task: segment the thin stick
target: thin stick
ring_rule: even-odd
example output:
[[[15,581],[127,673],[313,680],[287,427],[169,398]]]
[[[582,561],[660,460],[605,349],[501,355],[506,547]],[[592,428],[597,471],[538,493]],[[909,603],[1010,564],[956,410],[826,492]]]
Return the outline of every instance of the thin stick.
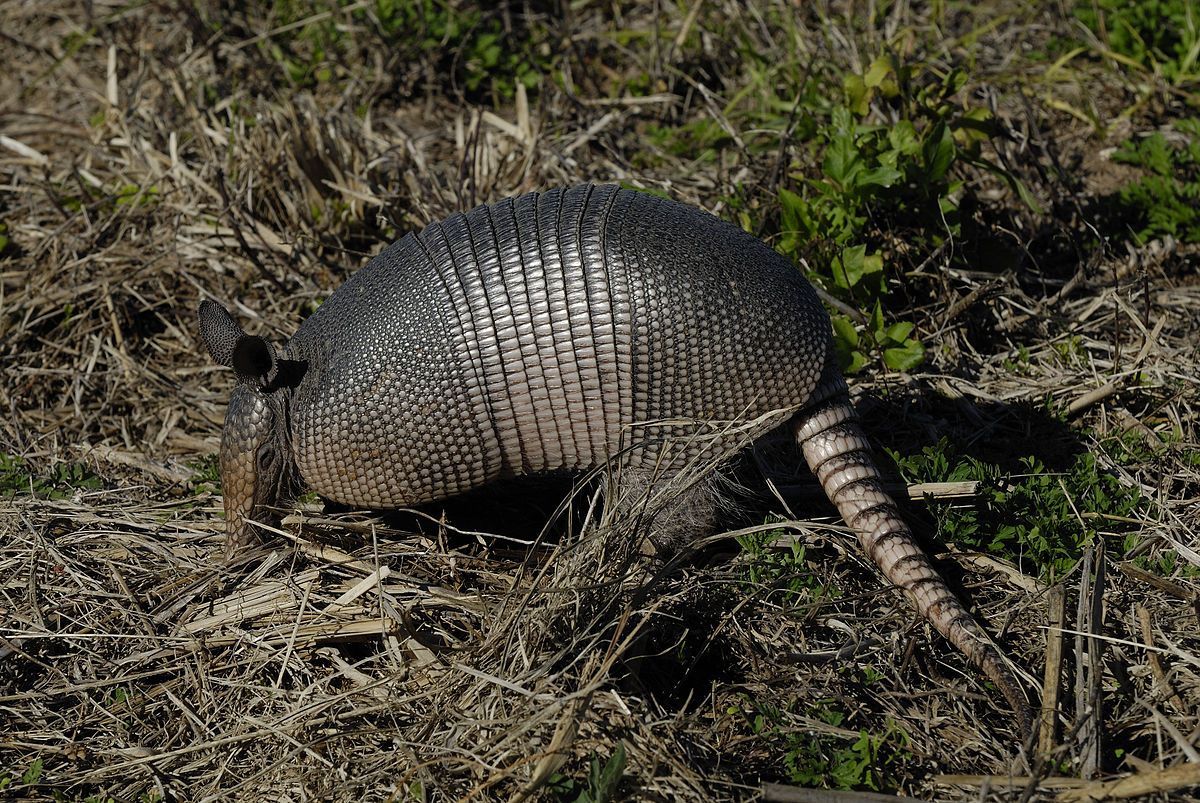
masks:
[[[1056,731],[1058,723],[1058,708],[1063,652],[1063,638],[1062,629],[1065,623],[1066,596],[1064,587],[1060,584],[1052,587],[1049,593],[1049,622],[1050,626],[1047,630],[1046,662],[1043,681],[1042,719],[1039,737],[1039,753],[1044,756],[1052,753],[1056,740]]]
[[[1082,412],[1097,403],[1117,393],[1122,389],[1123,383],[1116,381],[1111,381],[1099,387],[1085,393],[1071,402],[1067,409],[1067,417],[1072,417]]]
[[[887,795],[878,793],[851,791],[839,791],[823,789],[813,789],[770,783],[764,783],[761,790],[761,800],[771,803],[894,803],[898,801],[919,801],[917,798]]]
[[[1140,797],[1158,793],[1166,793],[1200,784],[1200,763],[1189,762],[1161,770],[1136,774],[1114,781],[1099,781],[1090,783],[1085,786],[1060,793],[1057,799],[1061,801],[1093,801]]]

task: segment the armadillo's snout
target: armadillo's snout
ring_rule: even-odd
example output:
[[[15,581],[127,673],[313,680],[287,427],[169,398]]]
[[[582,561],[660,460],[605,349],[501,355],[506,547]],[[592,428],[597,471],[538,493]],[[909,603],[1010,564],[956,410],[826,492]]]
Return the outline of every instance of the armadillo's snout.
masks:
[[[256,528],[251,521],[268,512],[266,508],[278,502],[283,484],[285,462],[278,436],[276,413],[267,395],[244,384],[234,390],[228,407],[221,445],[220,461],[226,520],[226,554],[231,555],[255,539]]]

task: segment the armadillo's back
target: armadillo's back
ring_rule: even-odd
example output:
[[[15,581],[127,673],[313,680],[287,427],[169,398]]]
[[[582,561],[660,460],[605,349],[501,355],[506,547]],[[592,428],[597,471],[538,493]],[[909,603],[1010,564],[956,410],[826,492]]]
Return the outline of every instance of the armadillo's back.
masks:
[[[753,237],[692,207],[614,187],[585,186],[524,196],[451,217],[395,244],[352,277],[302,326],[287,348],[311,366],[293,402],[293,439],[298,468],[312,488],[345,503],[373,506],[410,504],[451,495],[502,475],[599,465],[623,447],[646,444],[630,454],[634,462],[656,458],[666,435],[678,455],[710,442],[682,421],[716,422],[701,431],[714,432],[731,419],[745,419],[805,402],[821,375],[829,340],[829,322],[809,284],[790,263]]]

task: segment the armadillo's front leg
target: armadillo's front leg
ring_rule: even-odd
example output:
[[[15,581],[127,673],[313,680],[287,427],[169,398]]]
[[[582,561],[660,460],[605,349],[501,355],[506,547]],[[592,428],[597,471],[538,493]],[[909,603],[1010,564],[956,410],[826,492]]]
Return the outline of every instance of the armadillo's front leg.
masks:
[[[857,532],[862,547],[886,578],[906,592],[920,613],[997,685],[1019,718],[1020,729],[1026,737],[1033,725],[1026,698],[999,651],[933,567],[901,517],[893,499],[884,490],[867,441],[859,425],[844,382],[839,375],[824,381],[814,397],[820,400],[797,416],[794,431],[808,464],[847,523]]]

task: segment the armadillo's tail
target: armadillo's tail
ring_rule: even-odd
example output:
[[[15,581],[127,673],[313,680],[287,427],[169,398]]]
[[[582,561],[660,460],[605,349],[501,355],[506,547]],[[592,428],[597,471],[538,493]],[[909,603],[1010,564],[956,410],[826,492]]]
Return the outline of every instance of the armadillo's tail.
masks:
[[[814,397],[817,401],[798,415],[794,422],[795,434],[808,464],[847,523],[857,532],[861,545],[886,578],[908,594],[921,614],[996,684],[1016,714],[1023,738],[1029,735],[1033,722],[1025,695],[1000,652],[933,567],[902,518],[893,499],[885,492],[842,378],[825,381]]]

